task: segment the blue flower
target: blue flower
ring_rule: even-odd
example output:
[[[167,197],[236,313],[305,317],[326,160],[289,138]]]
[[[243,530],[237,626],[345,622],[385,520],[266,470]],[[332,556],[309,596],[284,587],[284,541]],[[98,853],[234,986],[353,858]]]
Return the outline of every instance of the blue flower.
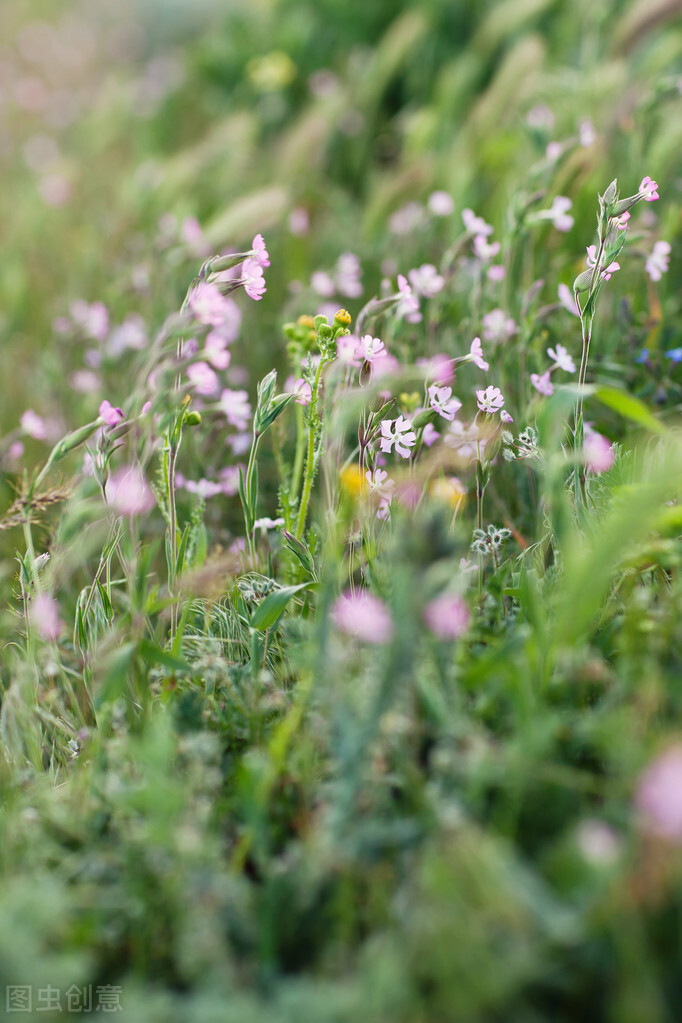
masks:
[[[682,347],[678,347],[673,349],[672,349],[665,352],[666,357],[670,359],[675,363],[679,363],[682,362]]]
[[[646,364],[649,360],[649,349],[643,348],[640,354],[635,358],[634,362],[641,364]]]

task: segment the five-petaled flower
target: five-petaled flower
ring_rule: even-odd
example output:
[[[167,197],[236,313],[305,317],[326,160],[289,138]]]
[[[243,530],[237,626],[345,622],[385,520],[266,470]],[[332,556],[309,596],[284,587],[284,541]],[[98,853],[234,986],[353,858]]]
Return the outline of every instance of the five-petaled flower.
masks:
[[[476,393],[477,402],[479,410],[487,414],[492,414],[500,410],[504,404],[504,398],[499,388],[490,386],[483,390],[477,390]]]
[[[390,452],[393,448],[402,458],[409,458],[411,454],[410,449],[416,444],[416,434],[413,429],[411,422],[400,415],[396,420],[384,420],[381,424],[381,451]]]
[[[385,358],[388,354],[382,341],[378,338],[374,338],[368,334],[360,339],[361,354],[365,361],[371,364],[377,359],[381,358]]]
[[[644,201],[651,202],[660,198],[657,190],[658,188],[657,182],[653,180],[650,176],[645,176],[642,180],[639,187],[638,194]]]
[[[441,416],[449,421],[453,421],[458,410],[462,404],[456,397],[452,397],[452,388],[448,386],[444,387],[440,387],[434,384],[428,388],[429,405],[433,409]]]
[[[240,284],[241,282],[247,295],[255,301],[259,301],[262,297],[266,290],[263,267],[256,259],[248,258],[242,263]]]

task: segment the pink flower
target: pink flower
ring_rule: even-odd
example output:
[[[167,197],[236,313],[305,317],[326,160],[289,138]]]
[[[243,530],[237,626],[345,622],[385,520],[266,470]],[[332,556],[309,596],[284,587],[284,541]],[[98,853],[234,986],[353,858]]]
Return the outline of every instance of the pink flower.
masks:
[[[541,375],[533,373],[530,376],[531,383],[535,389],[545,396],[550,396],[553,394],[554,390],[550,377],[550,372],[549,370]]]
[[[424,426],[422,433],[422,441],[427,447],[431,447],[440,437],[441,435],[430,422]]]
[[[195,318],[201,323],[217,327],[221,325],[230,313],[229,306],[226,298],[222,295],[216,284],[204,281],[199,283],[192,291],[188,301],[188,305]]]
[[[239,487],[239,464],[232,466],[228,466],[221,470],[218,475],[220,480],[222,492],[227,496],[234,496],[238,493]]]
[[[501,246],[499,241],[489,243],[484,235],[475,235],[472,244],[474,255],[482,262],[487,263],[499,253]]]
[[[398,316],[404,318],[407,322],[414,323],[420,322],[422,318],[419,308],[419,303],[414,295],[407,279],[400,273],[397,277],[399,299],[395,309]]]
[[[202,478],[197,481],[187,480],[183,478],[180,482],[176,475],[176,486],[182,486],[187,492],[195,494],[203,500],[224,493],[222,484]]]
[[[642,827],[648,832],[678,844],[682,844],[682,744],[676,743],[661,754],[648,766],[640,777],[634,799],[635,806],[639,814]]]
[[[21,415],[20,423],[22,430],[29,436],[37,440],[46,440],[48,431],[44,419],[40,416],[32,409],[28,409]]]
[[[330,297],[334,295],[335,291],[335,285],[331,275],[324,271],[314,271],[311,277],[311,286],[316,293],[323,297]]]
[[[572,202],[569,198],[562,196],[558,196],[554,198],[551,209],[546,211],[553,222],[555,228],[560,231],[565,232],[570,230],[574,223],[574,218],[567,213],[572,208]]]
[[[223,370],[227,369],[231,361],[231,354],[227,348],[227,341],[219,332],[214,330],[207,335],[204,345],[204,355],[207,362],[216,370]]]
[[[489,363],[484,360],[481,341],[479,337],[475,337],[472,342],[469,355],[471,360],[476,366],[484,371],[489,371]]]
[[[204,234],[198,220],[194,217],[185,217],[180,226],[180,234],[183,241],[185,242],[192,254],[198,257],[204,257],[210,254],[211,247]]]
[[[141,470],[136,464],[118,470],[108,479],[105,489],[107,501],[118,514],[128,516],[147,514],[155,507],[156,501],[154,495]]]
[[[409,458],[411,454],[410,449],[416,444],[416,434],[412,428],[412,423],[401,415],[396,420],[384,420],[381,424],[381,451],[390,452],[395,446],[395,450],[402,458]]]
[[[444,640],[454,640],[465,634],[469,626],[471,616],[468,606],[461,597],[451,594],[443,594],[426,605],[424,612],[424,620],[429,630],[438,638]]]
[[[442,190],[436,190],[428,197],[427,204],[430,211],[434,216],[443,217],[451,215],[455,207],[454,200],[450,194]]]
[[[579,133],[580,145],[585,148],[591,147],[597,141],[597,134],[593,124],[589,119],[584,119],[580,121],[579,128]]]
[[[547,354],[554,362],[556,367],[573,374],[576,370],[574,362],[567,350],[563,345],[557,343],[556,350],[550,347],[547,350]]]
[[[263,269],[262,265],[255,259],[247,258],[242,264],[241,271],[242,275],[240,281],[247,295],[255,301],[259,301],[266,292],[266,288]]]
[[[443,288],[445,283],[443,276],[438,273],[436,267],[431,264],[423,264],[418,268],[410,270],[408,274],[410,283],[415,292],[427,298],[435,297]]]
[[[629,220],[631,216],[631,212],[627,211],[617,218],[614,218],[613,222],[618,230],[622,231],[627,229]]]
[[[362,347],[359,340],[356,336],[352,335],[342,335],[337,340],[337,358],[343,363],[356,369],[362,365],[363,357]]]
[[[615,457],[613,447],[606,437],[596,432],[590,432],[585,437],[583,447],[583,457],[588,470],[596,474],[600,474],[607,471],[614,465]]]
[[[504,404],[504,398],[499,388],[490,386],[483,390],[477,390],[476,393],[477,402],[479,410],[487,414],[492,414],[501,409]]]
[[[350,252],[345,252],[339,256],[336,266],[336,288],[341,295],[351,298],[357,298],[362,295],[363,287],[361,281],[362,272],[360,262],[356,255]]]
[[[506,268],[502,265],[492,265],[488,268],[486,276],[492,282],[498,282],[504,280],[506,276]]]
[[[498,308],[491,311],[483,317],[483,334],[485,339],[494,343],[507,341],[516,331],[516,325],[514,320],[506,315],[502,309]]]
[[[199,362],[191,364],[187,369],[187,376],[194,389],[198,394],[205,395],[210,395],[216,392],[220,385],[219,379],[214,371],[207,362]]]
[[[514,422],[513,417],[504,408],[500,410],[500,420],[505,423],[510,424]]]
[[[207,336],[207,340],[213,336],[220,337],[225,345],[231,345],[238,337],[242,319],[242,313],[237,303],[229,296],[220,296],[223,298],[222,311],[222,319]]]
[[[415,365],[425,371],[426,378],[442,385],[451,383],[455,379],[454,362],[453,358],[443,353],[438,353],[428,358],[417,358]]]
[[[263,237],[260,233],[253,238],[252,245],[252,256],[262,268],[266,268],[270,266],[269,254]]]
[[[669,267],[669,258],[671,250],[671,246],[666,240],[660,240],[654,243],[652,254],[646,259],[645,270],[653,281],[657,281],[661,280],[663,274],[667,272]]]
[[[54,598],[46,593],[37,593],[30,603],[30,618],[40,636],[47,641],[56,641],[64,628],[64,624],[60,618],[58,605]]]
[[[367,334],[360,339],[361,356],[367,362],[371,364],[376,360],[381,358],[385,358],[388,354],[382,341]]]
[[[87,337],[101,341],[106,337],[109,329],[109,313],[102,302],[95,302],[89,305],[84,299],[76,299],[71,303],[70,311],[73,322],[79,327]]]
[[[468,234],[488,236],[493,233],[493,227],[485,222],[481,217],[476,216],[471,209],[466,208],[462,210],[462,219],[465,227]]]
[[[101,403],[99,407],[98,414],[104,421],[106,425],[113,428],[121,422],[124,418],[124,414],[120,408],[112,406],[109,401],[105,399]]]
[[[610,280],[613,273],[620,269],[620,264],[614,261],[606,267],[600,270],[600,277],[606,281]],[[586,261],[588,268],[592,268],[596,266],[597,254],[595,245],[586,246],[587,256]]]
[[[309,230],[310,224],[308,211],[303,207],[298,207],[291,211],[288,221],[290,233],[296,236],[302,236],[307,234]]]
[[[558,287],[558,298],[563,307],[570,313],[580,318],[580,312],[577,303],[573,294],[566,284],[561,283]]]
[[[453,421],[457,412],[462,404],[458,399],[452,397],[452,387],[440,387],[433,385],[428,388],[429,405],[433,409],[442,417],[449,421]]]
[[[294,399],[297,404],[304,406],[309,406],[311,399],[311,385],[302,377],[295,380],[293,376],[289,376],[285,382],[284,392],[294,394]]]
[[[657,182],[653,180],[650,176],[645,176],[641,182],[638,190],[640,198],[641,198],[648,202],[654,201],[660,198],[657,190],[658,188]]]
[[[248,394],[246,390],[238,390],[226,389],[222,391],[219,403],[221,409],[225,414],[228,422],[241,432],[247,430],[251,415],[251,408],[248,398]]]
[[[331,617],[337,629],[342,632],[369,643],[380,645],[388,643],[393,635],[393,623],[387,607],[380,599],[364,592],[355,592],[347,591],[336,599],[331,611]]]

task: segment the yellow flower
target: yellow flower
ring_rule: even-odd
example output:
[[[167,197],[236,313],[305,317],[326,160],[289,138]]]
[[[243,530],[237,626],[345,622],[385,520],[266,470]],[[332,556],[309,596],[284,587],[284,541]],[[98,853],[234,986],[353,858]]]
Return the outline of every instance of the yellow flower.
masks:
[[[343,469],[340,475],[340,482],[342,490],[352,497],[357,499],[367,488],[367,482],[360,468],[357,464],[352,464]]]
[[[448,504],[454,508],[458,508],[462,503],[466,501],[467,495],[466,488],[459,478],[455,477],[444,478],[442,477],[431,483],[429,490],[431,496]]]

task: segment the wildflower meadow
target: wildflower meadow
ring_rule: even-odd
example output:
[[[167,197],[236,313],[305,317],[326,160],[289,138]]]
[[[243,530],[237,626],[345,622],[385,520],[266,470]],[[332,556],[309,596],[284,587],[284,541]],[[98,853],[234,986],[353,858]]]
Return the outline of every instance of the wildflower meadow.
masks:
[[[3,0],[0,16],[0,204],[3,248],[0,299],[0,1007],[47,1021],[108,1012],[143,1023],[674,1023],[682,1017],[682,312],[679,286],[682,182],[682,16],[678,3],[633,0],[252,0],[34,0]]]

